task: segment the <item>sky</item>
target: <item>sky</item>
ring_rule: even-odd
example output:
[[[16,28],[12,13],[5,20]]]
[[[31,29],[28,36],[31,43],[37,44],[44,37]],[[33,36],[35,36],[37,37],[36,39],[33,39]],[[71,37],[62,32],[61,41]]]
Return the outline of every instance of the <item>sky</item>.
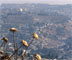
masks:
[[[72,0],[0,0],[0,4],[3,3],[17,3],[21,4],[26,3],[43,3],[46,4],[44,3],[49,4],[72,4]]]

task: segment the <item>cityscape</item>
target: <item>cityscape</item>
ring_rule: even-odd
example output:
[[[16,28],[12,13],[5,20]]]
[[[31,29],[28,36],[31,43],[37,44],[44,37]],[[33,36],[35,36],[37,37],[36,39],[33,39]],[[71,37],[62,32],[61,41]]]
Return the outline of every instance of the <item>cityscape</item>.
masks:
[[[43,60],[54,59],[60,59],[71,60],[72,58],[72,4],[61,5],[57,5],[41,4],[28,4],[24,3],[26,4],[1,4],[0,7],[0,46],[2,42],[1,38],[2,40],[2,37],[8,37],[9,42],[12,44],[13,43],[12,39],[11,35],[12,36],[10,31],[8,30],[13,27],[18,29],[18,32],[14,34],[16,34],[15,37],[16,42],[18,43],[22,40],[24,39],[25,40],[29,43],[32,38],[33,31],[34,32],[36,32],[39,36],[39,37],[38,41],[34,41],[29,48],[29,50],[27,52],[32,54],[39,53],[41,56]],[[8,47],[9,46],[5,47],[8,48]],[[22,49],[24,49],[23,47]],[[19,44],[18,45],[19,47]]]

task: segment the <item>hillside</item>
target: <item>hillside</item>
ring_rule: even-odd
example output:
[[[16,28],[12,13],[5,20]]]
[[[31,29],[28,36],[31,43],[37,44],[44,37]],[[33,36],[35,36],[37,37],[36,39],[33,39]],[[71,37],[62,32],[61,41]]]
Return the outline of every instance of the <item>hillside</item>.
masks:
[[[9,39],[11,43],[12,41],[11,32],[10,34],[9,29],[12,27],[16,27],[18,29],[18,33],[16,33],[16,38],[17,42],[21,41],[23,39],[29,42],[30,42],[31,38],[32,38],[32,34],[33,32],[37,32],[40,38],[39,37],[39,41],[34,41],[32,45],[31,46],[29,51],[36,53],[36,52],[40,53],[43,58],[52,59],[52,58],[63,59],[71,59],[72,57],[72,30],[71,32],[72,28],[72,5],[55,5],[39,4],[19,4],[21,5],[17,4],[2,4],[0,8],[1,8],[0,19],[0,38],[4,37],[2,36],[7,36]],[[18,10],[21,8],[24,10],[22,11]]]

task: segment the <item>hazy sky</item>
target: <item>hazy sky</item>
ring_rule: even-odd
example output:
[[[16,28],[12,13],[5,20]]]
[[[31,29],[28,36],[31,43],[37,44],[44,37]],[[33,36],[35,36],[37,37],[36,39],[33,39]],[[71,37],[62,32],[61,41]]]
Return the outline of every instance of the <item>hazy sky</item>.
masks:
[[[72,0],[0,0],[0,3],[42,3],[55,4],[72,4]]]

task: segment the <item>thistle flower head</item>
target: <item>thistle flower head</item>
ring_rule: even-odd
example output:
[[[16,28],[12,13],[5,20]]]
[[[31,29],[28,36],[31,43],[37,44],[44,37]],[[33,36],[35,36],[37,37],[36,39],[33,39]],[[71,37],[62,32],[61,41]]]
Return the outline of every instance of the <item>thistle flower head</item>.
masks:
[[[37,35],[38,34],[34,32],[33,35],[34,38],[37,39],[40,37]]]
[[[28,45],[27,41],[23,40],[21,41],[24,46],[27,47],[28,47]]]
[[[17,32],[17,29],[15,28],[10,28],[10,31],[15,32]]]
[[[23,58],[25,53],[26,53],[26,49],[25,51],[24,49],[21,55]]]
[[[1,39],[4,40],[6,42],[8,42],[8,38],[4,37]]]
[[[41,56],[38,54],[35,55],[35,56],[37,60],[41,60]]]
[[[0,54],[4,54],[4,51],[0,51]]]

